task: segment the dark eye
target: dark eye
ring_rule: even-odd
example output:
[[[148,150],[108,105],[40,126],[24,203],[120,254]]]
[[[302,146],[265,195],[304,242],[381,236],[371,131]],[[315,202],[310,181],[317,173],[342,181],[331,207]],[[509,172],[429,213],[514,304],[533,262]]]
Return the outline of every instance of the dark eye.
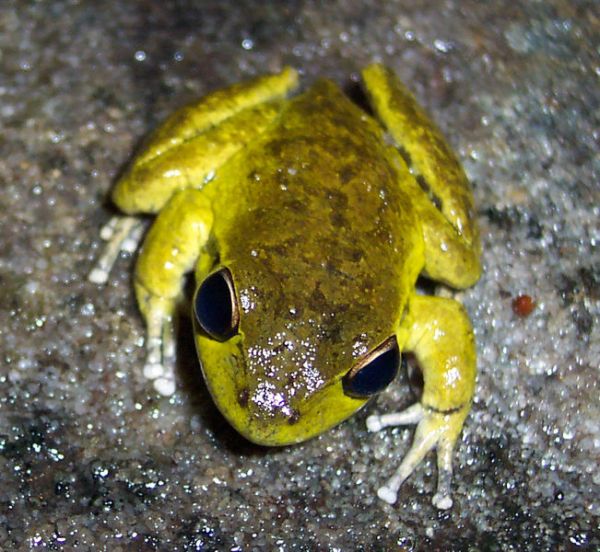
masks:
[[[218,341],[225,341],[237,333],[239,321],[239,310],[232,278],[230,271],[225,267],[207,276],[198,289],[194,299],[194,313],[196,320],[200,326],[209,336]]]
[[[397,337],[393,336],[389,338],[359,361],[343,378],[343,384],[344,392],[348,395],[359,398],[367,398],[383,390],[390,384],[397,374],[400,362],[400,353],[396,338]]]

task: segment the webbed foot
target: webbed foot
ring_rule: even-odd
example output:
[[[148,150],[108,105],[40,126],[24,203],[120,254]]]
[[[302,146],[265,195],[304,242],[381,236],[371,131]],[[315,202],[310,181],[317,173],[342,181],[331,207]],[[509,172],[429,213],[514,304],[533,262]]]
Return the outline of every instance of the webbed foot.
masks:
[[[433,505],[440,509],[449,509],[453,503],[450,490],[452,475],[452,455],[454,447],[469,409],[464,408],[447,412],[440,412],[428,407],[423,407],[419,402],[401,412],[393,413],[380,416],[375,415],[367,417],[367,426],[370,431],[375,432],[389,426],[417,424],[413,444],[394,474],[377,492],[379,498],[390,504],[394,504],[397,499],[398,490],[402,484],[413,472],[428,452],[435,448],[437,452],[438,475],[437,490],[432,500]]]
[[[174,324],[170,315],[161,321],[159,335],[148,335],[146,341],[146,362],[143,369],[143,374],[147,379],[152,380],[154,389],[163,396],[170,396],[175,392],[176,384],[175,386],[174,367],[175,363]]]
[[[147,323],[147,334],[145,342],[146,354],[146,359],[143,371],[144,377],[152,381],[154,389],[163,396],[171,396],[176,390],[175,376],[175,368],[176,356],[175,337],[176,333],[175,320],[176,300],[153,295],[138,280],[134,284],[139,304]]]
[[[174,329],[173,319],[170,313],[171,307],[171,301],[153,298],[145,289],[142,293],[149,312],[148,335],[146,339],[146,363],[143,370],[144,376],[153,381],[153,385],[156,391],[162,395],[169,396],[173,394],[175,390],[174,368],[175,360]],[[102,228],[100,232],[101,239],[107,242],[103,252],[88,276],[89,281],[98,284],[105,284],[108,280],[109,274],[121,251],[132,253],[138,250],[144,229],[143,221],[136,216],[113,216]]]
[[[132,253],[137,250],[143,234],[143,222],[138,217],[132,216],[113,216],[102,228],[100,232],[101,239],[107,242],[103,252],[99,259],[88,275],[88,280],[97,284],[106,284],[109,274],[116,261],[121,251]]]

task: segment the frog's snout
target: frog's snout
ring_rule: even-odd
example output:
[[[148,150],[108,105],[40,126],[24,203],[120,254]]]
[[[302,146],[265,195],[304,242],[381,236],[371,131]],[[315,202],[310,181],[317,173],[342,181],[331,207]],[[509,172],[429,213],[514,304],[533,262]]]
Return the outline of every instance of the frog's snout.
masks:
[[[270,446],[298,442],[305,440],[314,434],[315,428],[301,427],[302,414],[294,405],[294,393],[285,388],[279,388],[271,382],[263,381],[253,385],[244,387],[236,394],[236,414],[228,418],[236,429],[249,440],[258,444]]]
[[[250,418],[268,419],[270,424],[274,421],[284,422],[292,424],[296,422],[298,418],[298,414],[291,404],[291,396],[284,390],[280,390],[268,383],[259,383],[254,389],[244,388],[238,393],[237,401],[240,408],[245,409]]]
[[[237,431],[250,441],[260,445],[271,446],[286,444],[287,439],[282,439],[281,435],[289,428],[291,431],[300,418],[299,413],[285,407],[281,408],[275,413],[272,408],[268,408],[264,404],[259,406],[254,402],[250,400],[250,392],[244,388],[238,395],[237,400],[238,412],[234,418],[229,418],[230,422]],[[298,439],[296,435],[290,442],[296,442],[304,439]]]

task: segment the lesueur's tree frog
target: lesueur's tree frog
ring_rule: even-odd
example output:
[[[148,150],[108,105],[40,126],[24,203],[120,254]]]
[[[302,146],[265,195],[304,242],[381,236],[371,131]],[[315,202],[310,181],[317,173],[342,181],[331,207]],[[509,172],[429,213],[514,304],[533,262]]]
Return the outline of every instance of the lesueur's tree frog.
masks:
[[[403,350],[414,353],[425,380],[421,400],[401,413],[369,417],[370,430],[398,424],[417,424],[414,442],[394,476],[377,494],[393,504],[399,487],[430,450],[437,449],[438,485],[433,501],[440,508],[449,508],[453,449],[472,403],[476,370],[474,336],[466,312],[456,300],[416,294],[415,283],[420,274],[458,289],[473,285],[480,276],[479,241],[469,183],[448,145],[410,93],[389,70],[375,63],[361,73],[372,115],[358,108],[331,82],[323,79],[298,96],[285,98],[297,85],[297,73],[291,68],[219,91],[175,112],[151,135],[111,193],[114,204],[127,215],[113,219],[100,234],[110,242],[89,279],[103,283],[120,249],[136,249],[141,233],[139,213],[158,213],[139,252],[134,281],[138,303],[147,325],[147,362],[143,372],[165,396],[174,392],[173,316],[181,298],[184,274],[193,270],[198,284],[192,307],[197,349],[207,386],[220,411],[243,436],[262,445],[283,445],[307,440],[346,419],[394,380]]]

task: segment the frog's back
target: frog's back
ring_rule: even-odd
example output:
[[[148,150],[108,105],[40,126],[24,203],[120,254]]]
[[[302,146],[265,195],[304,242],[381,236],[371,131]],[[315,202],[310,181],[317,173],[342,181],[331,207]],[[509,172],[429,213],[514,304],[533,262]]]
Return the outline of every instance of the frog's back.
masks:
[[[271,308],[276,312],[301,311],[303,320],[313,320],[337,340],[352,344],[370,323],[369,347],[392,334],[423,263],[421,230],[409,198],[400,186],[383,138],[383,132],[374,120],[349,101],[336,86],[328,81],[322,81],[286,105],[277,124],[224,168],[226,181],[232,184],[223,190],[218,187],[219,172],[216,179],[214,235],[219,246],[220,263],[233,267],[242,282],[246,268],[257,289],[261,288],[261,277],[278,283],[281,293],[273,292]],[[268,320],[264,320],[260,331],[267,331]],[[343,328],[334,322],[344,317]]]

